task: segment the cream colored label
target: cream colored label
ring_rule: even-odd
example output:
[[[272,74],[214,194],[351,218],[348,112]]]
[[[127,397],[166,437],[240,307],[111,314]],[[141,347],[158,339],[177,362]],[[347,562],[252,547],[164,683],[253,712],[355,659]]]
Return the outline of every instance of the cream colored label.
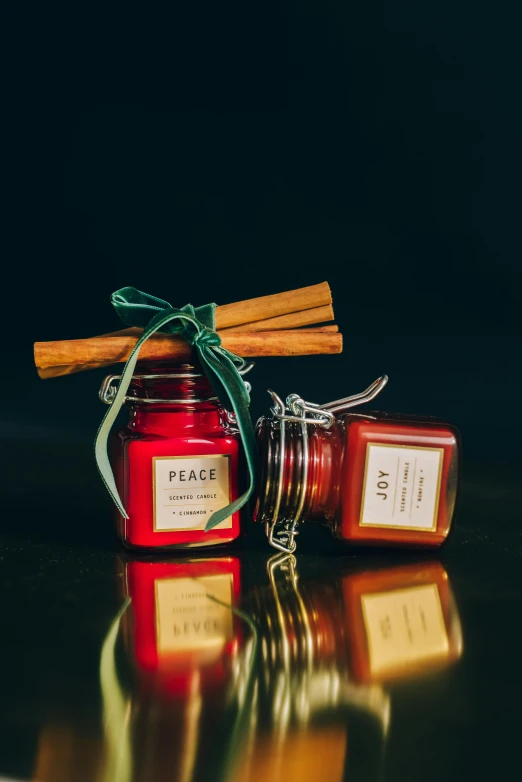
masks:
[[[433,658],[446,657],[449,651],[449,643],[444,621],[437,584],[432,584],[383,593],[363,595],[361,599],[369,651],[371,675],[379,675],[393,669],[411,665]]]
[[[369,526],[430,531],[435,530],[438,510],[443,459],[443,448],[397,446],[369,443],[367,449],[367,456],[360,525]]]
[[[229,457],[225,455],[215,456],[171,457],[154,457],[153,462],[154,530],[158,531],[179,530],[183,529],[202,530],[213,513],[229,504],[230,500],[229,485]],[[232,526],[231,516],[218,525],[215,529],[226,529]]]
[[[211,649],[221,649],[232,636],[232,612],[230,608],[232,601],[232,574],[221,574],[209,577],[160,579],[155,582],[156,610],[156,632],[158,653],[167,653],[180,650]]]

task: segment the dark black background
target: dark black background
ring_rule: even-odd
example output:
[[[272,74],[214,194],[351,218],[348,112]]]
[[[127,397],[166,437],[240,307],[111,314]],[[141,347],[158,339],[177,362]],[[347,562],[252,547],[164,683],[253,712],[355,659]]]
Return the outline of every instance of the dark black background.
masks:
[[[87,493],[99,491],[89,447],[104,410],[97,400],[101,371],[41,382],[32,365],[32,341],[90,336],[120,327],[109,298],[116,288],[129,284],[178,304],[232,301],[329,280],[345,345],[343,356],[261,359],[253,376],[253,417],[268,409],[267,387],[322,402],[361,390],[384,371],[391,377],[379,406],[392,410],[433,414],[452,420],[462,429],[465,463],[498,464],[519,462],[520,305],[519,162],[518,70],[513,21],[470,4],[349,4],[331,1],[195,8],[178,15],[145,16],[130,8],[120,15],[61,20],[53,33],[65,47],[63,56],[44,38],[43,50],[25,49],[24,69],[45,100],[19,100],[9,115],[7,238],[4,260],[4,323],[16,323],[5,347],[1,431],[19,444],[6,458],[16,481],[24,464],[35,480],[41,467],[49,468],[49,441],[75,443],[85,456],[82,476]],[[54,26],[48,17],[41,34]]]
[[[520,462],[521,212],[520,30],[515,3],[482,4],[459,0],[353,3],[337,0],[243,3],[123,6],[23,6],[19,38],[5,30],[12,43],[3,75],[14,101],[3,106],[2,369],[0,388],[1,563],[3,605],[2,774],[32,777],[40,732],[54,713],[88,735],[99,711],[98,652],[120,602],[110,501],[97,475],[91,445],[105,408],[96,399],[102,371],[41,382],[32,364],[33,341],[88,336],[119,328],[109,294],[130,284],[177,304],[231,301],[328,280],[333,288],[336,318],[346,338],[343,356],[258,360],[253,379],[253,416],[268,410],[267,386],[321,402],[361,390],[384,371],[391,377],[380,403],[385,409],[438,415],[456,422],[463,434],[463,483],[454,538],[441,552],[461,610],[464,634],[464,660],[430,690],[416,682],[394,701],[386,780],[516,778],[520,729]],[[317,537],[299,539],[301,579],[361,564],[360,552],[338,546],[327,530],[311,528]],[[265,564],[268,547],[246,551],[252,584]],[[393,567],[393,555],[385,551],[381,566]]]

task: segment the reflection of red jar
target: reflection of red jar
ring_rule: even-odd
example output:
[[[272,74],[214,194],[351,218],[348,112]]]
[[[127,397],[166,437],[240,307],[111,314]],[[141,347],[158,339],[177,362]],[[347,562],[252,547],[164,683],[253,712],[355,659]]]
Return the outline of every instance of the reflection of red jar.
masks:
[[[246,709],[250,734],[242,740],[243,749],[230,782],[280,782],[297,779],[303,782],[321,779],[337,781],[354,776],[368,781],[378,777],[372,771],[379,769],[390,712],[390,701],[380,684],[354,684],[349,673],[342,608],[334,580],[301,580],[296,569],[296,559],[291,555],[272,557],[267,566],[271,588],[258,585],[250,591],[247,607],[258,629],[260,655],[259,670],[250,708]]]
[[[176,696],[191,692],[195,676],[199,685],[217,686],[229,676],[232,662],[237,653],[241,634],[240,623],[231,609],[237,602],[240,589],[240,561],[234,557],[163,562],[145,561],[130,561],[125,564],[125,594],[132,599],[131,609],[123,616],[126,646],[131,650],[143,685],[149,680],[156,690]]]
[[[286,407],[277,396],[273,419],[262,418],[257,426],[260,452],[260,471],[256,519],[266,523],[270,541],[278,548],[293,552],[297,523],[308,520],[326,521],[336,538],[350,543],[439,547],[448,535],[452,524],[457,488],[459,447],[457,429],[441,421],[380,413],[364,415],[345,414],[353,404],[352,398],[318,408],[294,396],[287,399]],[[357,399],[357,404],[374,397],[377,383]],[[384,385],[386,378],[376,382]]]
[[[237,429],[231,425],[226,413],[219,404],[206,377],[195,372],[192,366],[184,365],[180,367],[143,367],[134,377],[126,400],[130,407],[130,418],[126,427],[118,433],[114,450],[114,470],[119,492],[129,517],[119,521],[119,535],[127,547],[182,548],[217,545],[235,540],[240,534],[239,511],[208,532],[203,530],[212,513],[224,507],[238,497],[238,467],[239,437]],[[119,376],[108,376],[99,395],[109,404],[114,394],[110,384]]]
[[[248,608],[258,628],[261,652],[261,669],[252,710],[256,717],[250,717],[252,733],[244,743],[248,750],[242,753],[233,782],[279,782],[298,779],[303,782],[321,779],[336,781],[343,777],[347,745],[346,728],[343,717],[338,714],[341,685],[345,680],[345,655],[339,606],[334,585],[317,582],[303,583],[298,580],[295,557],[273,557],[267,566],[271,588],[257,586],[250,592]]]
[[[462,640],[459,616],[446,572],[439,562],[423,562],[415,564],[375,571],[368,571],[343,577],[342,586],[351,668],[357,681],[380,681],[398,677],[409,677],[431,668],[448,665],[462,655]]]
[[[344,654],[342,647],[342,625],[335,590],[332,585],[314,582],[298,584],[295,560],[291,556],[289,560],[274,558],[267,565],[272,588],[254,586],[250,594],[249,609],[263,638],[270,639],[265,648],[266,656],[264,662],[273,666],[275,671],[279,671],[282,659],[287,659],[289,650],[298,657],[299,663],[293,660],[292,667],[296,672],[306,655],[318,662],[319,667],[334,663],[341,666],[340,654]]]

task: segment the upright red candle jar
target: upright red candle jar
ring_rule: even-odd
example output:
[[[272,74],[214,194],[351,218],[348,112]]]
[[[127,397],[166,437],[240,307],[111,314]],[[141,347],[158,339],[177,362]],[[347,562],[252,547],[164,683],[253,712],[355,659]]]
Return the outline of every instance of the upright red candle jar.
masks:
[[[455,427],[436,419],[379,413],[359,414],[349,413],[350,408],[374,398],[388,381],[383,376],[362,394],[322,406],[308,404],[295,394],[287,398],[286,405],[271,391],[274,400],[273,417],[259,420],[257,433],[260,453],[260,473],[255,518],[265,523],[270,543],[279,549],[289,552],[295,550],[299,524],[303,521],[324,521],[336,538],[349,543],[372,545],[438,547],[445,541],[452,524],[458,484],[459,438]]]
[[[232,418],[220,405],[207,378],[192,366],[141,366],[133,378],[126,401],[129,408],[129,423],[116,435],[112,450],[112,459],[117,486],[128,516],[127,520],[119,515],[118,530],[122,543],[131,548],[184,548],[225,544],[237,539],[240,533],[239,511],[235,513],[208,532],[204,531],[205,525],[214,512],[226,506],[238,497],[239,433]],[[110,404],[115,392],[112,384],[120,376],[107,376],[100,391],[101,400]]]

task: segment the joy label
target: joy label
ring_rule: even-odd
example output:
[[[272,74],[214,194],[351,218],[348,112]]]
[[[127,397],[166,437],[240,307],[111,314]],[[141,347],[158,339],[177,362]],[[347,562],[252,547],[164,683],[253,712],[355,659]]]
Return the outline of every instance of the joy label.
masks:
[[[431,531],[436,528],[443,457],[443,448],[397,446],[369,443],[368,446],[360,525],[370,526]]]

